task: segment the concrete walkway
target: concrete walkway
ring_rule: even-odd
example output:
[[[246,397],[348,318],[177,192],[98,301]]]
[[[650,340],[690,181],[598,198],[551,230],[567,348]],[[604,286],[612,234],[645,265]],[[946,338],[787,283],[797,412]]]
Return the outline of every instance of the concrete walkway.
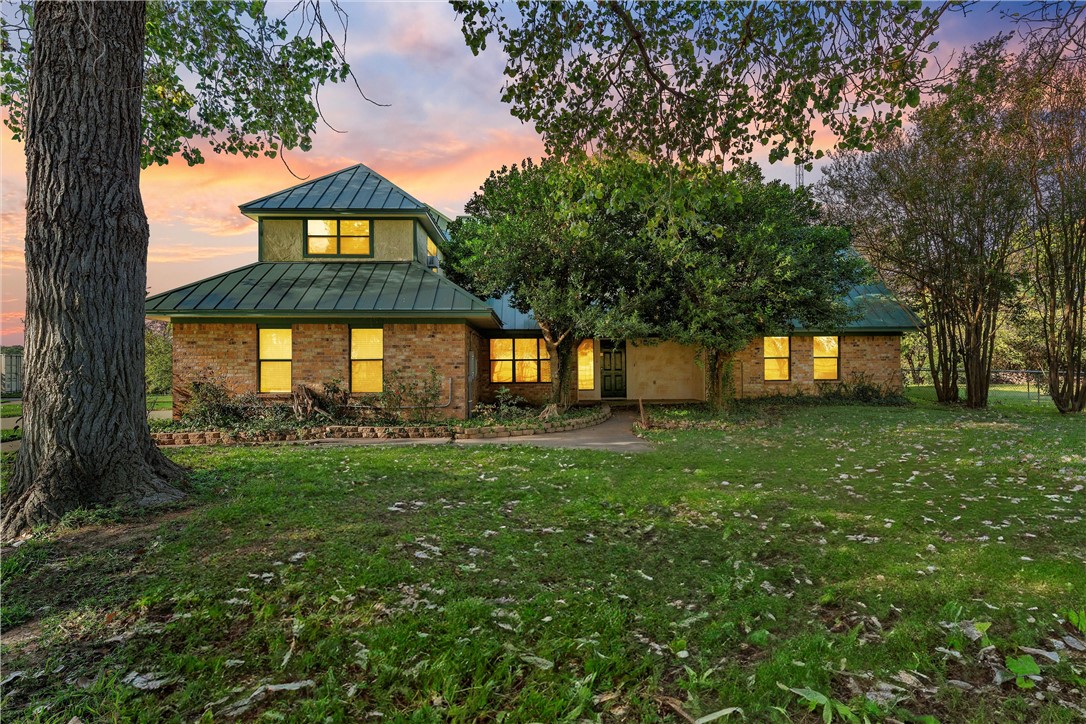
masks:
[[[531,445],[543,447],[593,449],[615,452],[643,452],[652,449],[651,444],[633,434],[632,426],[637,417],[633,413],[621,410],[613,413],[612,417],[599,425],[579,430],[526,436],[480,439],[456,439],[455,444],[462,445],[497,444],[522,445]]]

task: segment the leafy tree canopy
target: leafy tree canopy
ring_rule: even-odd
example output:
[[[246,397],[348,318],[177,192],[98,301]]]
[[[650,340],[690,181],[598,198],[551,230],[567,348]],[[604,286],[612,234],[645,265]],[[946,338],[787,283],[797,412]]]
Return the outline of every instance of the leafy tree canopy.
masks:
[[[276,158],[285,149],[309,150],[320,115],[318,92],[323,84],[354,80],[343,50],[343,38],[336,35],[347,19],[336,3],[322,5],[318,0],[301,0],[282,17],[269,17],[265,1],[187,2],[180,0],[159,0],[148,3],[142,111],[141,166],[165,164],[178,153],[190,166],[204,162],[201,143],[215,152]],[[0,69],[0,104],[9,110],[5,122],[16,140],[24,140],[27,128],[27,94],[34,23],[34,3],[5,4]],[[324,16],[330,7],[333,17],[330,23]]]
[[[893,3],[792,2],[784,3],[692,2],[669,1],[645,3],[625,1],[561,3],[525,0],[513,4],[490,0],[453,0],[467,44],[478,55],[494,37],[506,56],[504,98],[517,118],[535,123],[550,152],[562,155],[579,150],[637,150],[654,158],[673,156],[685,159],[744,156],[758,144],[769,146],[771,162],[792,155],[804,163],[823,154],[813,148],[816,125],[823,124],[842,148],[868,148],[887,130],[900,126],[904,109],[918,106],[925,83],[921,80],[936,45],[931,38],[950,2],[928,7],[919,2]]]

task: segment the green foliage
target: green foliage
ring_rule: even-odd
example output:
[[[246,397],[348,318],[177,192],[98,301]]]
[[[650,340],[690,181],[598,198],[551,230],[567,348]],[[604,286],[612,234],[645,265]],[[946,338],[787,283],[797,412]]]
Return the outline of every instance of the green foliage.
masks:
[[[151,395],[164,395],[171,393],[172,383],[172,330],[171,325],[162,323],[148,322],[145,326],[145,342],[146,394]]]
[[[640,151],[657,159],[668,154],[687,159],[748,154],[759,144],[770,147],[770,161],[793,155],[805,163],[823,154],[813,148],[815,129],[824,125],[842,147],[868,148],[885,130],[900,126],[903,110],[919,104],[922,74],[937,44],[930,41],[945,8],[908,4],[812,2],[806,3],[554,3],[535,1],[513,4],[490,0],[453,1],[468,46],[478,55],[494,37],[506,57],[504,97],[516,118],[535,124],[551,152],[564,155],[590,147],[615,151]]]
[[[321,4],[315,0],[303,0],[280,18],[269,17],[267,2],[184,2],[180,0],[160,0],[148,3],[143,101],[142,167],[165,163],[179,153],[190,166],[204,162],[202,146],[219,153],[274,157],[287,149],[309,150],[318,119],[317,91],[320,86],[354,79],[342,49],[332,34],[335,23],[323,17]],[[26,130],[26,92],[34,28],[33,3],[5,6],[5,18],[10,12],[13,22],[3,25],[3,53],[0,65],[0,104],[9,110],[4,120],[16,140],[23,140]],[[345,20],[333,3],[339,23]]]
[[[1066,613],[1067,619],[1070,624],[1082,634],[1086,634],[1086,609],[1081,610],[1069,609]]]
[[[502,386],[495,392],[495,403],[481,403],[476,405],[472,411],[473,418],[477,418],[482,424],[502,424],[529,419],[536,415],[536,411],[527,405],[526,400],[512,392],[509,388]]]
[[[223,378],[209,374],[204,379],[194,380],[190,383],[190,395],[181,408],[181,421],[199,428],[210,429],[236,424],[245,419],[246,411],[240,403],[239,398],[228,389]]]
[[[1012,657],[1008,656],[1006,659],[1006,668],[1016,676],[1015,681],[1017,686],[1024,689],[1033,688],[1035,685],[1033,680],[1027,677],[1039,675],[1041,671],[1039,666],[1031,655],[1027,654],[1019,657]]]
[[[384,376],[384,390],[380,396],[380,407],[388,414],[399,414],[401,418],[411,422],[425,423],[432,422],[441,416],[439,405],[443,404],[446,391],[445,381],[431,365],[426,374],[421,376],[408,373],[400,369],[387,370]]]
[[[778,687],[796,694],[807,704],[808,710],[813,712],[820,707],[822,708],[822,719],[825,724],[830,724],[837,718],[847,722],[859,722],[860,720],[848,706],[819,692],[809,688],[792,688],[778,682]]]

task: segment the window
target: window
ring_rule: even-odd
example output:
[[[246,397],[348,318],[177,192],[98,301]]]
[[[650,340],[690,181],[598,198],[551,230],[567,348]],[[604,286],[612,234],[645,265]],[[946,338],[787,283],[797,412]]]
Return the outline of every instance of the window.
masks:
[[[378,393],[383,391],[383,328],[352,328],[350,344],[351,374],[351,393]]]
[[[577,350],[578,378],[578,390],[595,390],[594,362],[595,360],[594,353],[595,347],[593,339],[586,339],[581,342]]]
[[[346,219],[340,220],[322,220],[310,219],[306,222],[306,244],[305,252],[307,256],[339,256],[368,257],[372,256],[372,247],[371,236],[372,226],[369,220]]]
[[[259,391],[263,393],[286,393],[291,391],[292,330],[288,328],[260,328],[258,332]]]
[[[500,383],[549,383],[551,379],[551,367],[550,356],[543,338],[520,338],[516,339],[490,339],[490,352],[491,382]]]
[[[790,339],[786,337],[765,337],[763,341],[764,353],[764,380],[769,381],[788,381],[790,377]]]
[[[840,350],[838,336],[814,336],[813,341],[813,376],[815,380],[839,380],[839,358]]]

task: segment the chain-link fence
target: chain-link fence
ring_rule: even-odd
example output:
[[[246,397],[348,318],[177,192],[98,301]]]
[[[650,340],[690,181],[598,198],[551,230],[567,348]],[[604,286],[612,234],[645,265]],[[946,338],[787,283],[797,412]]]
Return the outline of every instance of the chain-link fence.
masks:
[[[1048,388],[1047,373],[1040,370],[993,370],[989,391],[989,402],[1026,402],[1037,404],[1051,402]],[[903,369],[902,373],[906,384],[911,387],[932,387],[933,383],[930,369]],[[965,370],[958,370],[959,383],[963,396],[965,391]]]

